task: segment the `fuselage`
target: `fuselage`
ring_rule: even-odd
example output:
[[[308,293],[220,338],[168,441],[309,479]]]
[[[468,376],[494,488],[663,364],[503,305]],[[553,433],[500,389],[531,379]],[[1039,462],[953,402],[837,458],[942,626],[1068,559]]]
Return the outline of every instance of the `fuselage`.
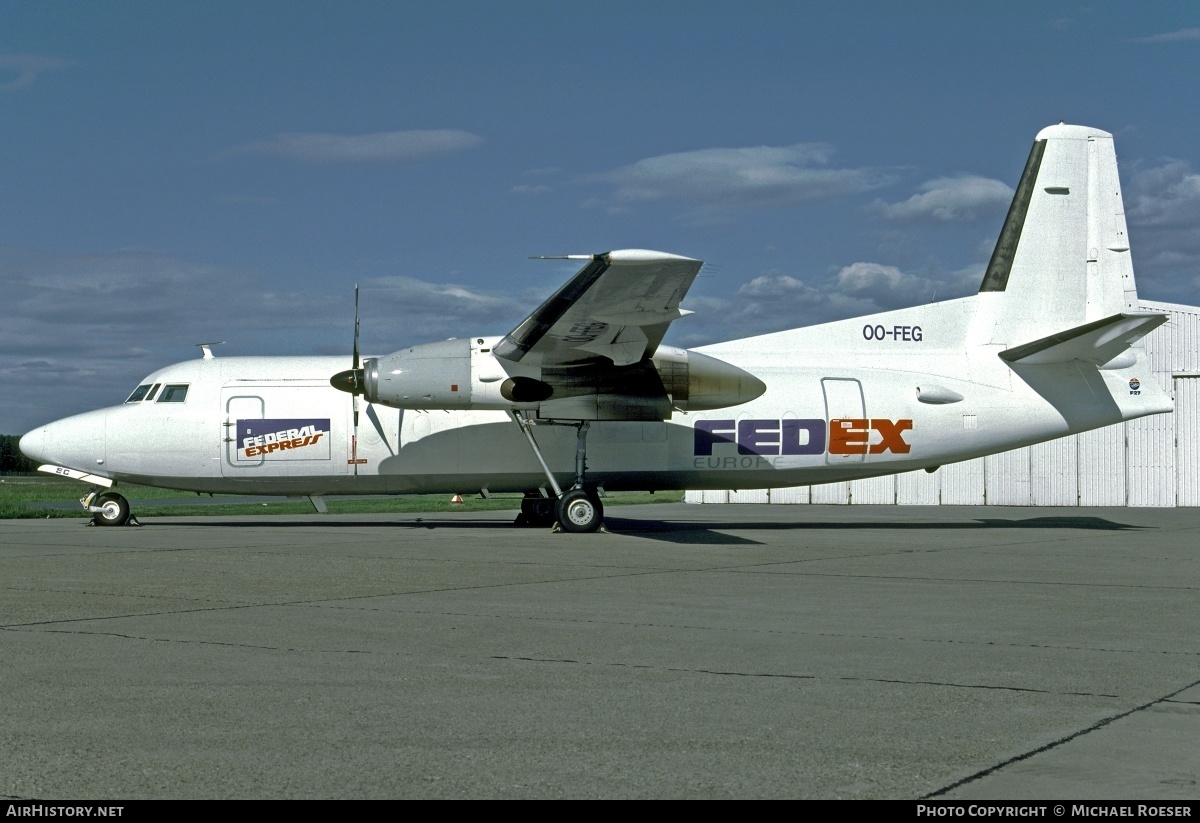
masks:
[[[766,391],[748,403],[709,411],[675,412],[665,421],[594,421],[587,435],[587,475],[591,483],[612,490],[767,488],[822,483],[933,467],[1171,409],[1170,400],[1156,387],[1131,388],[1138,379],[1140,351],[1100,369],[1075,362],[1036,366],[1010,365],[997,356],[1008,343],[971,330],[983,328],[992,295],[978,296],[726,343],[697,350],[747,371],[766,384]],[[145,397],[48,424],[25,435],[20,449],[37,460],[120,481],[202,492],[305,494],[527,492],[546,486],[546,478],[509,410],[398,409],[367,402],[330,386],[329,378],[347,367],[345,357],[224,357],[186,361],[157,371],[142,380]],[[575,471],[576,427],[542,419],[535,428],[537,442],[556,477],[567,486]],[[489,349],[497,338],[478,338]]]

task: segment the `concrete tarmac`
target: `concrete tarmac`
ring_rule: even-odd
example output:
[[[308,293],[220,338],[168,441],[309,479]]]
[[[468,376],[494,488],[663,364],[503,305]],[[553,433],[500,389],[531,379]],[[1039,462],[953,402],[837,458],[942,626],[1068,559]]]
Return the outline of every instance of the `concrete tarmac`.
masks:
[[[236,798],[699,798],[1196,799],[1200,790],[1200,516],[1195,509],[1079,509],[673,505],[610,508],[607,534],[574,536],[511,527],[512,512],[477,514],[142,518],[143,528],[85,528],[81,520],[0,521],[0,797],[45,799]]]

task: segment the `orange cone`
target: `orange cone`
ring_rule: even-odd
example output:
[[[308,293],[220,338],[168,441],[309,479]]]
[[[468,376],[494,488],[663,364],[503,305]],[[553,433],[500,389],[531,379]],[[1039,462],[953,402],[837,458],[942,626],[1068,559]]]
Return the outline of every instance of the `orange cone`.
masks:
[[[454,494],[451,500],[451,505],[463,505],[464,502],[462,496],[459,494]]]

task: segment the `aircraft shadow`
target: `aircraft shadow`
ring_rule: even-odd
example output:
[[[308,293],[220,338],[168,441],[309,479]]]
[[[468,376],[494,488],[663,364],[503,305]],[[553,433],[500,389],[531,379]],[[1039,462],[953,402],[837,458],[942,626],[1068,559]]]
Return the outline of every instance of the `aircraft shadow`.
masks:
[[[1144,528],[1095,517],[1042,517],[1019,520],[1002,518],[949,522],[912,522],[874,521],[857,522],[835,521],[808,522],[780,521],[759,521],[728,523],[716,523],[709,521],[667,521],[635,520],[609,516],[605,521],[606,527],[617,533],[677,543],[739,544],[761,544],[757,541],[726,534],[714,530],[725,529],[740,531],[842,531],[851,530],[938,531],[967,531],[985,529],[1053,529],[1099,531],[1140,530]]]
[[[771,520],[760,520],[740,522],[652,520],[607,516],[605,527],[614,534],[685,545],[762,545],[762,541],[729,532],[796,532],[886,530],[895,531],[964,531],[1006,529],[1043,529],[1101,531],[1137,531],[1145,528],[1097,517],[1079,516],[1052,516],[1021,519],[987,518],[951,522],[843,521],[802,522]],[[327,520],[316,514],[299,519],[279,519],[268,517],[214,521],[207,518],[188,522],[150,522],[143,524],[150,527],[193,528],[312,528],[350,530],[378,528],[480,530],[513,529],[514,535],[524,532],[532,534],[547,531],[543,529],[518,530],[501,518],[471,519],[465,517],[353,520]]]

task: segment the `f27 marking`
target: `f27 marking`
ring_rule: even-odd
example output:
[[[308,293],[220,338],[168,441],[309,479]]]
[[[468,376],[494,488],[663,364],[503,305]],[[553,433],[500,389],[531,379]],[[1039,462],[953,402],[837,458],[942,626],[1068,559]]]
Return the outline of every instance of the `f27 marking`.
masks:
[[[904,440],[904,432],[913,430],[913,421],[909,419],[884,419],[843,418],[827,421],[820,419],[780,419],[700,420],[694,424],[694,456],[712,456],[714,445],[736,442],[738,454],[766,456],[831,454],[840,455],[876,455],[886,453],[909,454],[912,446]]]

